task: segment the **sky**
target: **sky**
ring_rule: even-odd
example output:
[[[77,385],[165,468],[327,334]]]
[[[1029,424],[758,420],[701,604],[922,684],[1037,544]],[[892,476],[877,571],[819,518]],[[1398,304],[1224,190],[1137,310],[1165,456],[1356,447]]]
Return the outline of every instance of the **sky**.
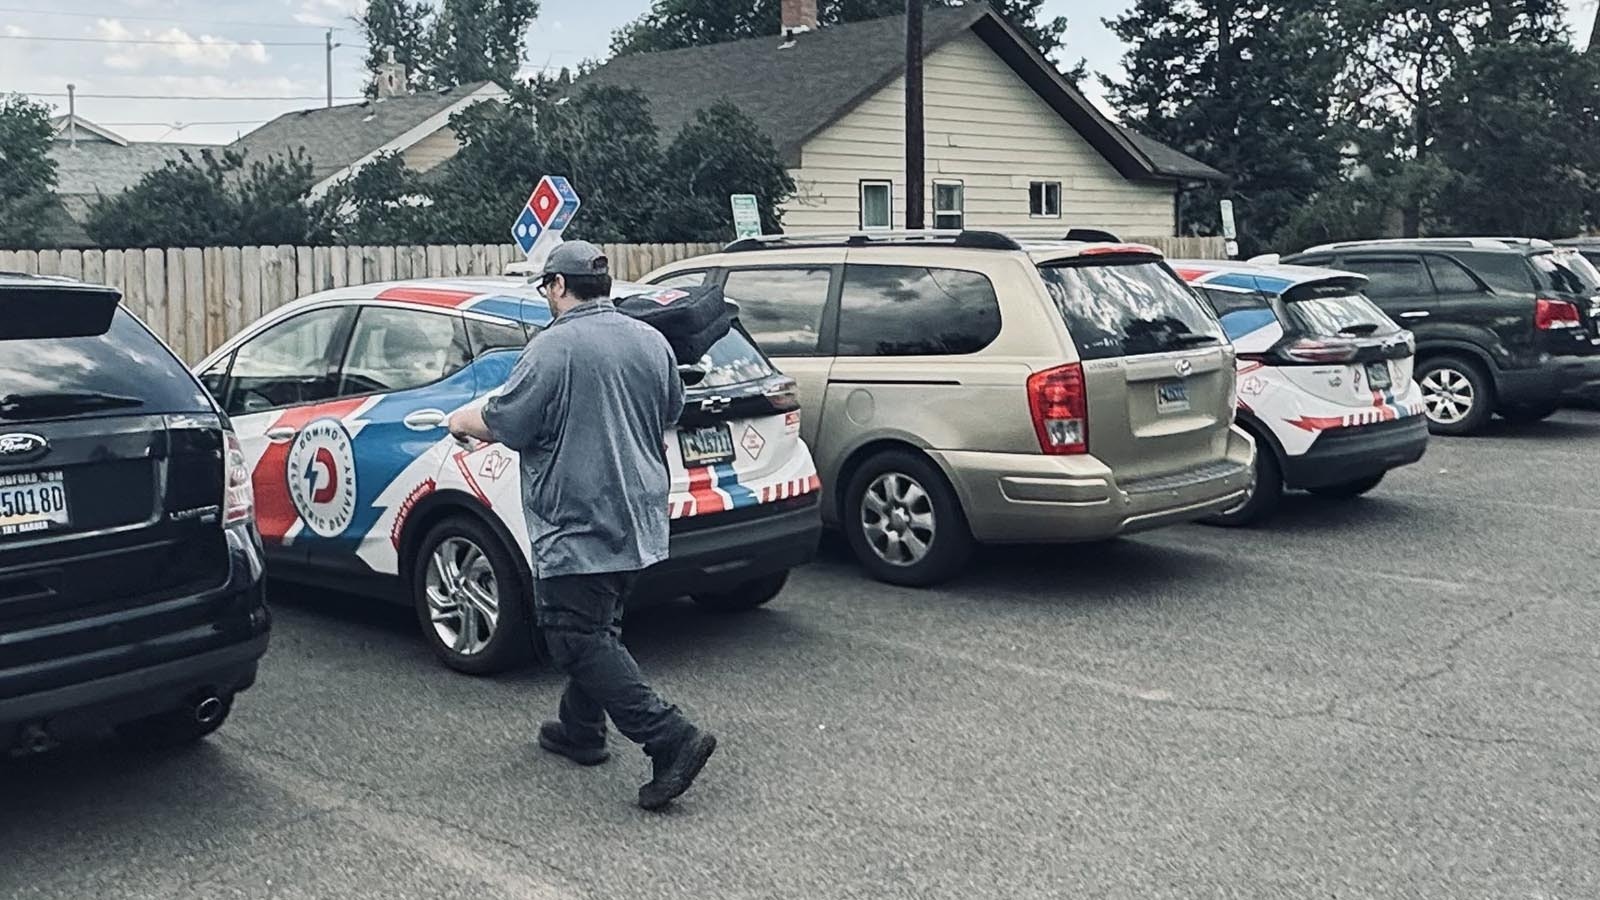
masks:
[[[131,139],[224,143],[282,112],[323,104],[326,88],[324,39],[328,27],[334,30],[333,87],[337,102],[357,100],[363,83],[361,36],[352,21],[365,0],[0,0],[0,92],[23,91],[66,111],[66,84],[77,84],[79,115]],[[556,68],[605,55],[611,30],[643,13],[650,0],[543,0],[542,12],[528,35],[528,66]],[[1124,11],[1133,0],[1046,0],[1047,14],[1067,16],[1070,24],[1064,59],[1086,58],[1091,71],[1120,77],[1121,44],[1101,22]],[[1600,0],[1569,2],[1571,23],[1583,42]],[[1098,85],[1090,85],[1091,98],[1100,100]]]

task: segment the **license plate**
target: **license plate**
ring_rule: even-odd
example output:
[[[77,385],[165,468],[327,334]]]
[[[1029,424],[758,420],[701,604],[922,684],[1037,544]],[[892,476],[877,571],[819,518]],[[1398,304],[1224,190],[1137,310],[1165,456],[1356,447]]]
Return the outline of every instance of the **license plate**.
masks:
[[[1392,386],[1391,374],[1387,363],[1383,362],[1366,363],[1366,374],[1369,385],[1372,390],[1385,390]]]
[[[1187,393],[1187,384],[1182,381],[1170,381],[1160,383],[1157,387],[1157,413],[1166,413],[1186,411],[1190,409],[1189,399]]]
[[[71,524],[63,475],[60,471],[0,475],[0,537],[65,528]]]
[[[686,467],[704,466],[730,462],[735,458],[734,444],[729,426],[723,425],[680,430],[679,435],[680,448],[683,462]]]

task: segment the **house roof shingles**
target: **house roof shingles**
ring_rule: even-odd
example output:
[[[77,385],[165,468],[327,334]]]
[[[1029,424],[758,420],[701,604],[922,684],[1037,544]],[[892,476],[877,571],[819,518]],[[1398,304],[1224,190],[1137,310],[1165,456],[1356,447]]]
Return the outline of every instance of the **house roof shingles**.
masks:
[[[449,89],[330,107],[301,110],[281,115],[235,141],[230,148],[244,150],[249,158],[259,159],[303,149],[312,162],[314,176],[320,181],[345,170],[368,155],[484,88],[489,82],[478,82]]]
[[[637,89],[649,100],[653,117],[664,141],[672,138],[701,109],[726,98],[767,133],[786,162],[797,165],[802,144],[904,72],[904,15],[830,26],[798,36],[791,45],[774,36],[615,58],[579,81],[580,86],[612,86]],[[976,33],[1053,107],[1129,178],[1223,180],[1223,173],[1154,140],[1108,120],[989,7],[981,4],[927,10],[924,21],[925,54],[970,30]]]

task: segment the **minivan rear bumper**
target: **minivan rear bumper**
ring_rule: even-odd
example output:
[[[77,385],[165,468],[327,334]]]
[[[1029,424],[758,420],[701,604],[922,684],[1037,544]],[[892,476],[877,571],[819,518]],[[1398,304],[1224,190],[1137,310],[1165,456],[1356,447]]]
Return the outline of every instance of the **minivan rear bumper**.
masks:
[[[1252,438],[1233,427],[1225,456],[1199,467],[1139,481],[1118,483],[1112,471],[1092,456],[1059,456],[961,451],[928,451],[955,484],[974,537],[988,543],[1030,543],[1091,541],[1200,519],[1233,508],[1248,498],[1256,450]]]

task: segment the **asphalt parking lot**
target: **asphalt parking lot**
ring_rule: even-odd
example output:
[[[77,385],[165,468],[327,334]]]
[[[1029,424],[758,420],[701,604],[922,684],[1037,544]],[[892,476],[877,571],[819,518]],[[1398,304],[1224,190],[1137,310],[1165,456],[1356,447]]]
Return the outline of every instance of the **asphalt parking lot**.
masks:
[[[259,683],[212,741],[169,757],[131,756],[104,745],[0,764],[0,897],[691,898],[802,897],[1395,897],[1592,898],[1600,893],[1600,590],[1595,581],[1600,513],[1600,412],[1567,412],[1542,425],[1434,441],[1424,462],[1394,475],[1368,499],[1340,505],[1295,496],[1271,526],[1242,532],[1189,526],[1093,547],[990,551],[962,582],[925,592],[865,582],[836,545],[766,611],[719,619],[679,603],[641,611],[630,622],[629,643],[657,685],[719,733],[723,746],[694,790],[665,815],[643,813],[631,804],[647,763],[630,749],[593,771],[542,754],[529,741],[561,689],[550,672],[479,681],[436,667],[406,611],[280,589],[276,634]]]

